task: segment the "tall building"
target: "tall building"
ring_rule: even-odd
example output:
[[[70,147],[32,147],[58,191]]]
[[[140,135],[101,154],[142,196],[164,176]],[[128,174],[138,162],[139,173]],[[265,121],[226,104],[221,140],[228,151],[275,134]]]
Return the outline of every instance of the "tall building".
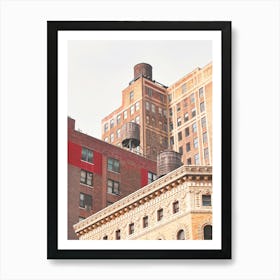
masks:
[[[134,151],[142,154],[146,157],[155,160],[158,154],[162,151],[168,148],[172,149],[182,154],[183,163],[189,165],[212,165],[212,62],[201,68],[197,68],[183,77],[173,84],[168,87],[156,82],[152,77],[152,66],[145,63],[141,63],[134,66],[134,78],[122,92],[122,105],[102,120],[102,139],[114,145],[122,146],[122,127],[129,122],[135,122],[140,125],[140,146],[134,149]]]
[[[80,240],[117,240],[121,239],[132,240],[174,240],[178,239],[199,240],[212,239],[212,167],[208,166],[182,166],[160,178],[143,188],[120,200],[114,204],[91,216],[85,220],[74,225],[75,231]]]
[[[156,179],[156,171],[157,167],[156,162],[145,158],[144,157],[105,142],[75,130],[75,120],[68,117],[68,239],[78,239],[73,229],[73,225],[102,209],[146,185],[150,183]]]

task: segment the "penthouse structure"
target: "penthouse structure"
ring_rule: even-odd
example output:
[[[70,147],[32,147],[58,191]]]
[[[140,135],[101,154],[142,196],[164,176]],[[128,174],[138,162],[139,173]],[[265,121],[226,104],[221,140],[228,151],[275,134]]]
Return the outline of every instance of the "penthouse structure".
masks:
[[[158,154],[168,148],[179,152],[182,156],[183,163],[189,165],[212,165],[212,62],[201,68],[197,68],[168,87],[154,80],[152,76],[152,66],[146,63],[141,63],[134,66],[134,78],[122,92],[122,105],[102,120],[102,139],[106,142],[122,147],[123,140],[122,127],[128,123],[133,122],[139,124],[140,130],[140,145],[132,149],[134,152],[139,153],[155,161]]]

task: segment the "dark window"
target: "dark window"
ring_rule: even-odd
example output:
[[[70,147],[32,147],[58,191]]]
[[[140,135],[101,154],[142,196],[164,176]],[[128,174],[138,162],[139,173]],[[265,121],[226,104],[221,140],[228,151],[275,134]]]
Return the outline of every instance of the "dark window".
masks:
[[[119,182],[111,180],[112,179],[108,179],[107,184],[107,192],[113,194],[119,194],[120,190]]]
[[[93,173],[83,170],[81,170],[80,178],[80,182],[87,185],[92,186],[93,184]]]
[[[179,202],[177,201],[173,203],[173,214],[179,212]]]
[[[185,127],[185,137],[188,137],[190,135],[189,128],[188,126],[186,129]]]
[[[121,120],[121,115],[119,115],[121,114],[117,115],[117,124],[119,124]]]
[[[170,145],[174,145],[174,138],[173,135],[170,139]]]
[[[200,104],[200,112],[204,112],[205,110],[205,103],[203,102],[201,103]]]
[[[111,158],[108,158],[107,167],[109,171],[120,172],[120,164],[119,160]]]
[[[146,217],[143,217],[143,228],[149,227],[148,226],[148,216],[144,216]]]
[[[132,224],[129,224],[129,234],[133,234],[134,232],[134,223],[130,223]]]
[[[170,123],[170,131],[174,130],[173,129],[173,123]]]
[[[201,120],[201,124],[202,128],[205,128],[206,126],[206,117],[203,117]]]
[[[163,209],[159,209],[157,212],[157,221],[159,221],[163,219]]]
[[[150,88],[147,88],[147,95],[151,97],[153,92],[154,91]]]
[[[172,100],[172,94],[169,94],[168,97],[170,103]]]
[[[192,117],[195,117],[196,115],[196,109],[192,109]]]
[[[211,206],[211,195],[202,195],[202,205],[205,206]]]
[[[177,240],[185,240],[185,235],[184,230],[179,230],[177,234]]]
[[[199,91],[199,97],[202,98],[203,96],[203,92],[204,94],[203,88],[200,88]]]
[[[108,236],[106,234],[103,238],[103,240],[108,240]]]
[[[186,143],[186,150],[188,153],[191,149],[190,142]]]
[[[179,148],[179,152],[182,156],[183,153],[183,149],[182,146],[180,147]]]
[[[204,133],[203,134],[203,143],[207,143],[208,141],[207,136],[207,132],[206,132]]]
[[[212,240],[212,226],[210,225],[206,225],[203,230],[204,238],[204,240]]]
[[[90,150],[86,148],[82,147],[82,160],[85,161],[92,163],[93,163],[93,151]]]
[[[110,127],[111,129],[114,125],[114,119],[111,119],[110,122]]]
[[[182,139],[182,132],[179,132],[178,135],[178,141],[181,141]]]
[[[116,238],[116,240],[120,240],[121,238],[120,230],[118,230],[115,232]]]
[[[187,164],[190,165],[191,165],[191,158],[188,158],[187,160]]]
[[[80,199],[79,206],[82,208],[84,208],[89,211],[90,210],[92,209],[92,196],[82,193],[80,193]]]
[[[179,102],[176,106],[177,110],[178,113],[181,109],[181,106]]]
[[[149,171],[148,174],[148,184],[149,184],[156,180],[157,178],[156,174],[153,173]]]
[[[177,118],[177,126],[180,126],[181,124],[181,117]]]
[[[172,116],[173,114],[172,108],[170,108],[169,111],[169,116]]]
[[[107,206],[109,206],[113,204],[113,202],[109,201],[107,201]]]
[[[109,129],[108,124],[109,123],[105,123],[104,126],[104,132],[108,131],[108,127]]]

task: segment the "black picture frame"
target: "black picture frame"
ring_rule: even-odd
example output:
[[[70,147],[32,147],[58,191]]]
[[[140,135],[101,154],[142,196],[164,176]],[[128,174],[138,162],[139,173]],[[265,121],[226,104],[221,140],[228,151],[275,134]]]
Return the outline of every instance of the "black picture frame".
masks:
[[[231,259],[231,21],[134,21],[47,21],[47,63],[48,67],[47,72],[47,134],[48,132],[47,141],[48,159],[47,166],[48,179],[47,202],[47,258],[50,259]],[[179,30],[190,30],[201,31],[216,30],[221,31],[222,38],[221,55],[221,62],[222,76],[221,80],[222,96],[221,121],[222,135],[221,180],[222,184],[221,209],[221,219],[222,223],[221,238],[221,249],[219,250],[150,250],[81,250],[72,249],[70,250],[58,249],[58,108],[58,31],[81,31],[83,30],[143,30],[147,31],[152,30],[174,31]]]

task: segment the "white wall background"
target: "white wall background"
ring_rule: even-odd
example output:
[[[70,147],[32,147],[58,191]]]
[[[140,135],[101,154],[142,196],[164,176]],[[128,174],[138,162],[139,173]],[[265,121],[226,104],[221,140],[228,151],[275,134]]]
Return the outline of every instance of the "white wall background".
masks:
[[[0,279],[213,279],[280,279],[279,260],[279,219],[279,53],[279,17],[280,3],[276,1],[144,1],[140,2],[48,1],[1,1],[1,173],[0,208],[1,212],[0,253]],[[156,260],[152,261],[124,260],[106,261],[86,260],[71,260],[51,261],[46,259],[46,219],[47,215],[46,198],[46,152],[46,96],[46,20],[231,20],[233,28],[233,74],[232,78],[233,88],[233,170],[232,192],[233,206],[233,259],[224,261],[210,260]]]

